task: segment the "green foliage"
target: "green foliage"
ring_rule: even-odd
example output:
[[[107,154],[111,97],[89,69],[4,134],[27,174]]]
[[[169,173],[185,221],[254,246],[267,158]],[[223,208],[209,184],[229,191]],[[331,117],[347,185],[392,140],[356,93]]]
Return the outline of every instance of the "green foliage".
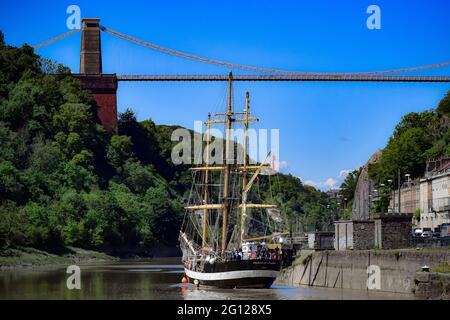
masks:
[[[373,165],[369,168],[369,176],[380,183],[385,183],[389,180],[393,180],[393,187],[398,188],[397,174],[400,172],[402,177],[408,172],[413,179],[420,177],[424,174],[427,159],[450,154],[450,122],[448,116],[446,116],[448,106],[449,92],[440,103],[437,109],[418,113],[410,113],[403,117],[401,122],[397,125],[393,134],[389,140],[387,146],[383,149],[381,159],[377,164]]]
[[[5,45],[1,34],[0,51],[0,247],[24,245],[51,249],[65,244],[88,248],[110,248],[150,246],[158,241],[174,245],[177,239],[183,211],[179,194],[172,189],[168,181],[179,189],[183,193],[188,187],[172,181],[167,158],[160,156],[169,154],[170,136],[157,139],[158,129],[150,119],[140,124],[131,110],[127,110],[119,119],[119,136],[108,136],[96,121],[96,107],[89,93],[84,90],[81,83],[71,76],[68,68],[38,57],[30,47],[15,48]],[[158,146],[164,140],[164,147]]]
[[[436,110],[438,114],[443,115],[449,115],[450,113],[450,89],[445,96],[440,102]]]
[[[413,218],[417,220],[418,221],[420,221],[420,215],[421,213],[420,208],[418,208],[414,211],[413,216]]]
[[[131,157],[132,153],[133,145],[129,136],[124,136],[118,135],[112,137],[110,145],[108,147],[107,153],[107,157],[113,167],[117,170],[123,166],[126,160]]]
[[[11,201],[2,201],[2,205],[0,208],[0,215],[1,219],[0,226],[0,247],[7,247],[12,244],[21,243],[26,243],[27,240],[25,228],[25,217],[15,203]]]
[[[334,221],[338,219],[340,212],[339,207],[335,201],[329,198],[327,194],[307,185],[303,185],[300,179],[289,174],[278,174],[270,179],[270,185],[268,178],[263,176],[261,180],[257,183],[262,193],[262,198],[267,202],[275,202],[287,216],[288,220],[291,225],[291,232],[319,231],[324,230],[332,230]],[[257,203],[259,199],[252,199]]]
[[[444,261],[439,264],[432,267],[431,270],[433,272],[441,273],[445,273],[449,274],[450,272],[450,261]]]
[[[379,198],[375,203],[374,207],[372,207],[371,213],[373,214],[380,213],[384,213],[388,212],[389,204],[389,196],[387,193],[383,192],[383,194],[380,190]]]
[[[342,201],[349,203],[352,203],[353,199],[360,173],[360,169],[349,172],[349,173],[343,182],[340,187],[339,195]]]
[[[18,194],[22,191],[23,187],[20,176],[20,172],[14,166],[10,161],[0,161],[0,199],[13,198],[17,194]]]
[[[425,168],[426,157],[425,156],[425,151],[432,147],[432,141],[425,129],[418,127],[412,127],[406,129],[389,142],[387,146],[382,153],[382,158],[380,163],[381,171],[381,176],[386,180],[390,178],[393,179],[398,171],[399,169],[403,174],[408,173],[414,178],[423,175]]]

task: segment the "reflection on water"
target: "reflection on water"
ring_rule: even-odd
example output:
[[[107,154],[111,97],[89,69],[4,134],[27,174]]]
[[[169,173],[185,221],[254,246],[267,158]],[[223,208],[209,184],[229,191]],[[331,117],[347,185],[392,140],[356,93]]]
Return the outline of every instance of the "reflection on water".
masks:
[[[197,288],[191,285],[181,285],[180,281],[183,273],[179,258],[162,258],[149,261],[125,261],[81,266],[81,290],[68,290],[66,286],[67,275],[65,268],[43,269],[26,269],[10,271],[1,271],[0,276],[0,299],[196,299],[200,300],[211,299],[227,300],[232,299],[412,299],[412,295],[405,295],[363,291],[317,288],[297,288],[274,286],[270,289],[225,289]]]

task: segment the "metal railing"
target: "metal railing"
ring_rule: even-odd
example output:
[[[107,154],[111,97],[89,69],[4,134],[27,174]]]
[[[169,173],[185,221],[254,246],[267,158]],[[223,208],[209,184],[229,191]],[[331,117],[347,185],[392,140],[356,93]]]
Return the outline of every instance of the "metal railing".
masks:
[[[369,82],[450,82],[450,77],[446,76],[384,76],[362,75],[233,75],[233,81],[331,81]],[[118,81],[228,81],[228,75],[117,75]]]
[[[414,238],[408,241],[408,247],[414,248],[421,247],[429,247],[427,248],[434,247],[449,247],[450,245],[450,237],[445,237],[443,238],[430,238],[432,239],[426,238]]]

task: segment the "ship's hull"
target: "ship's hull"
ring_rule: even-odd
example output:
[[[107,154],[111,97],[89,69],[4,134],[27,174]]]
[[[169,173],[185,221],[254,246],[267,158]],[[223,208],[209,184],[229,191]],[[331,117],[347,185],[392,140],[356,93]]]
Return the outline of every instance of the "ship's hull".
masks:
[[[190,283],[192,283],[204,286],[209,286],[221,288],[268,288],[272,285],[279,273],[281,266],[281,262],[277,260],[239,260],[235,261],[230,261],[211,264],[207,263],[201,267],[202,271],[198,271],[185,268],[185,273]]]

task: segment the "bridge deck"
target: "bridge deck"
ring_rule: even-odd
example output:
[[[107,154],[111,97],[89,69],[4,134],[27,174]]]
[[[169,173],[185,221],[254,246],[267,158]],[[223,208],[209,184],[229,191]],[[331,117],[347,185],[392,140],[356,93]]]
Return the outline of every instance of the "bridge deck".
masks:
[[[351,75],[347,76],[339,75],[297,75],[293,76],[275,75],[233,75],[233,81],[327,81],[332,82],[336,81],[363,82],[450,82],[450,76],[384,76],[362,75]],[[228,81],[228,75],[117,75],[118,81]]]

